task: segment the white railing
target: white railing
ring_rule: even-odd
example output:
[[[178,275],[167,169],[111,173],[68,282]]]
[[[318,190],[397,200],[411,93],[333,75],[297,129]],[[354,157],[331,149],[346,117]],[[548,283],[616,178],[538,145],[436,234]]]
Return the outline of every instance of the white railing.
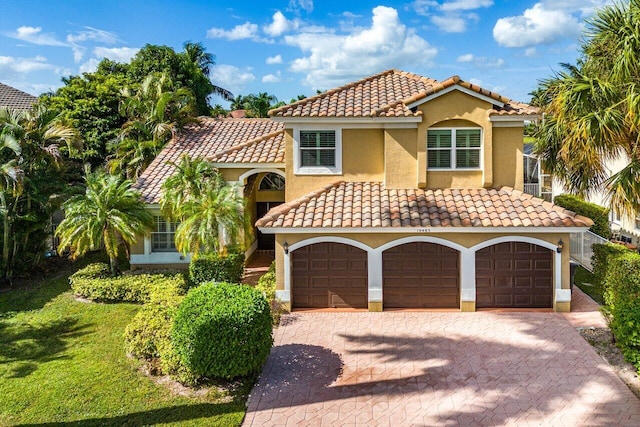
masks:
[[[600,244],[609,243],[609,241],[600,236],[589,231],[577,233],[570,233],[570,250],[571,258],[578,262],[585,268],[590,271],[593,271],[592,262],[593,251],[592,246],[595,244]]]
[[[525,183],[524,186],[524,193],[532,195],[538,197],[540,196],[540,189],[539,191],[540,186],[539,183]]]

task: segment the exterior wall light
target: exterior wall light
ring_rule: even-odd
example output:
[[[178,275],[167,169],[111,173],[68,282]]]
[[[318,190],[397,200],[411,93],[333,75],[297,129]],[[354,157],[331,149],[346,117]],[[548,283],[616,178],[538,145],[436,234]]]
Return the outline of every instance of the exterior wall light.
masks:
[[[283,245],[285,255],[286,254],[290,253],[289,252],[289,246],[287,242],[285,241]]]
[[[557,250],[556,248],[557,253],[562,253],[564,243],[563,243],[562,239],[560,239],[557,244]]]

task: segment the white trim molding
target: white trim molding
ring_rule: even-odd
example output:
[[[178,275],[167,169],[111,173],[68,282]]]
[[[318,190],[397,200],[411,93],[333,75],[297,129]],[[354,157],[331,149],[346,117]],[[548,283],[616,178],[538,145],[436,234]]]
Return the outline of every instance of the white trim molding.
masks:
[[[505,115],[495,114],[489,116],[489,120],[494,123],[494,127],[496,122],[510,122],[531,121],[535,121],[539,119],[541,115]]]
[[[415,233],[416,235],[429,234],[469,233],[473,234],[494,233],[523,233],[527,234],[552,233],[570,233],[587,231],[590,227],[470,227],[454,227],[438,226],[436,227],[425,227],[421,228],[411,227],[353,227],[349,228],[343,227],[258,227],[261,232],[267,234],[360,234],[384,234],[388,233],[401,234],[408,234]]]
[[[283,170],[274,168],[269,165],[269,167],[261,168],[254,168],[250,170],[245,172],[239,176],[238,181],[239,185],[244,185],[245,179],[252,175],[256,174],[265,173],[274,173],[286,178],[286,174]]]
[[[299,125],[307,125],[314,124],[318,127],[318,124],[329,126],[338,126],[344,128],[377,128],[400,127],[415,128],[424,119],[420,116],[412,117],[346,117],[342,118],[338,117],[271,117],[272,121],[285,123],[285,128],[291,129]]]
[[[234,163],[216,162],[212,162],[211,165],[216,168],[221,169],[227,169],[250,168],[284,168],[286,163],[275,163],[277,162],[269,163]]]
[[[456,90],[471,96],[502,108],[505,104],[500,101],[464,87],[458,84],[455,84],[442,90],[427,96],[426,97],[407,105],[408,108],[412,109],[422,104]]]

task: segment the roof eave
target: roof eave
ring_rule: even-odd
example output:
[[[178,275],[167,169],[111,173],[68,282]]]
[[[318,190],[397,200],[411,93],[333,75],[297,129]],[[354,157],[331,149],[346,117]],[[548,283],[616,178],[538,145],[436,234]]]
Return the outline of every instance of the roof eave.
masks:
[[[262,233],[269,234],[297,234],[301,233],[310,234],[316,234],[369,233],[373,234],[384,233],[415,233],[416,235],[454,233],[564,233],[582,232],[588,230],[589,226],[555,227],[514,226],[512,227],[478,227],[469,226],[463,227],[450,227],[446,226],[430,227],[263,227],[259,226],[257,227]]]

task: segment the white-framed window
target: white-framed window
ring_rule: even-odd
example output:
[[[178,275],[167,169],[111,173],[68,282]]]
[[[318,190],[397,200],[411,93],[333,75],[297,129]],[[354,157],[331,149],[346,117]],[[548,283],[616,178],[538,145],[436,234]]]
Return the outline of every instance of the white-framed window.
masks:
[[[454,169],[480,169],[482,164],[482,129],[478,128],[432,128],[427,131],[427,169],[443,169],[447,170]]]
[[[298,128],[294,130],[294,169],[296,174],[342,174],[342,152],[341,129],[337,128]]]
[[[151,235],[151,252],[176,252],[177,250],[175,246],[175,232],[179,223],[175,221],[170,221],[161,216],[154,216],[155,228]]]

